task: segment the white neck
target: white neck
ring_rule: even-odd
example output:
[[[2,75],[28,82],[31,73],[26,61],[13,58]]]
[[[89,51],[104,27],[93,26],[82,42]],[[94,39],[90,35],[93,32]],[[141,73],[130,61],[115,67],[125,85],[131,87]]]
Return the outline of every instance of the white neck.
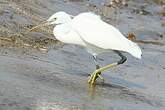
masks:
[[[71,26],[70,23],[63,23],[65,24],[60,24],[55,27],[54,28],[53,32],[57,39],[58,39],[58,37],[64,36],[66,34],[71,30]]]

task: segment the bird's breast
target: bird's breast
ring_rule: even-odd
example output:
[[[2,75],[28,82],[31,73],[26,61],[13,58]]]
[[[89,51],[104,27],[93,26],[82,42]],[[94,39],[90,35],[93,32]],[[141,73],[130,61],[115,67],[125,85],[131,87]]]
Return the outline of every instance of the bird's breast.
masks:
[[[58,40],[62,42],[70,44],[74,44],[82,46],[85,46],[85,44],[81,38],[77,33],[77,31],[76,33],[73,29],[63,25],[61,26],[56,26],[53,31],[54,35],[56,38]]]

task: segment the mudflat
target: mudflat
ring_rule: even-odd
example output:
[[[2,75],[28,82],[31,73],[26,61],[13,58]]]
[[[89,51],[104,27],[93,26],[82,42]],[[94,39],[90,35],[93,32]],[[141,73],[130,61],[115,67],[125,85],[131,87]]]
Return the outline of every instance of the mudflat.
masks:
[[[165,20],[164,16],[165,8],[165,4],[163,0],[140,0],[128,1],[126,0],[113,5],[107,0],[27,0],[0,0],[0,83],[0,110],[140,110],[165,110],[165,49]],[[94,87],[89,87],[87,81],[89,76],[95,68],[95,66],[91,56],[81,47],[74,45],[70,45],[64,44],[56,40],[52,33],[53,27],[44,27],[34,32],[27,33],[27,30],[47,19],[51,15],[58,11],[65,11],[71,14],[75,15],[81,12],[91,11],[102,16],[105,21],[115,26],[127,37],[133,36],[134,41],[138,43],[142,50],[143,55],[141,60],[135,59],[131,55],[124,53],[128,58],[128,61],[124,64],[105,72],[102,74],[105,79],[104,83],[99,79]],[[114,62],[118,59],[118,56],[111,52],[99,56],[99,62],[101,66]]]

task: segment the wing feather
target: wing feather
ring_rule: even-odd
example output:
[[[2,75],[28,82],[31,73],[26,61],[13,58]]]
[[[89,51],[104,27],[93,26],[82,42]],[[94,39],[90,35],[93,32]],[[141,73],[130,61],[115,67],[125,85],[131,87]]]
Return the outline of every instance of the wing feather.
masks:
[[[84,14],[80,14],[73,19],[72,23],[73,27],[79,35],[80,35],[83,40],[87,42],[100,48],[107,49],[118,50],[128,52],[134,56],[139,58],[140,56],[141,58],[141,51],[139,47],[136,44],[129,40],[120,33],[120,31],[111,25],[106,23],[107,22],[102,21],[100,17],[92,13],[82,13]],[[131,50],[134,49],[133,51]]]

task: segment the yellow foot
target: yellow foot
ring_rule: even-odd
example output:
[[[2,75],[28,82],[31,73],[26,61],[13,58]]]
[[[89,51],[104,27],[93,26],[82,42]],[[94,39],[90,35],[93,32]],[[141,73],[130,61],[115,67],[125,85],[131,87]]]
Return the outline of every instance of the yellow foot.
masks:
[[[94,84],[96,80],[98,77],[104,81],[104,78],[99,74],[102,73],[98,70],[95,70],[91,75],[89,81],[88,79],[88,83],[93,84]]]

